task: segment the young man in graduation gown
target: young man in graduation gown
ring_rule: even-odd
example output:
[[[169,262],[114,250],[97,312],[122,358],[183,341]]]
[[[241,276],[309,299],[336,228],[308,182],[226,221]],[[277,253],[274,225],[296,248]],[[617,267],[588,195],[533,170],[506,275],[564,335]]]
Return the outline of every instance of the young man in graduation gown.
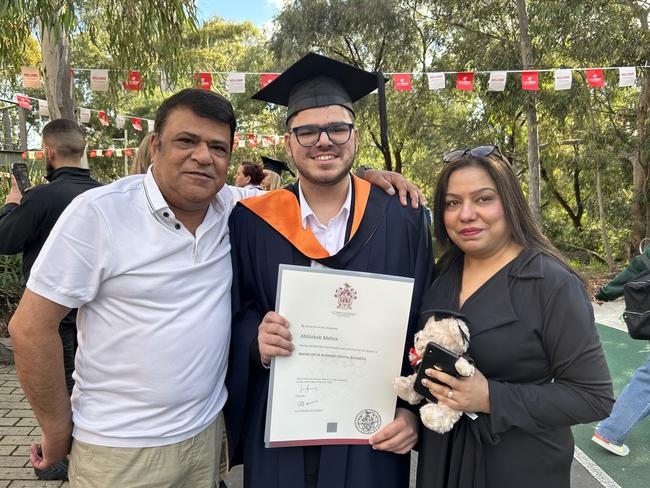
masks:
[[[415,283],[406,343],[412,342],[421,295],[431,282],[433,255],[428,228],[422,208],[403,207],[397,197],[388,196],[350,174],[359,141],[352,103],[378,87],[375,75],[316,54],[308,54],[256,95],[257,99],[288,106],[285,146],[300,175],[299,182],[274,192],[240,202],[230,220],[233,268],[233,316],[230,363],[227,381],[229,400],[226,410],[232,465],[244,463],[244,483],[247,488],[405,488],[409,485],[410,451],[417,441],[418,422],[415,414],[399,403],[395,419],[372,437],[369,445],[332,445],[301,447],[265,448],[264,435],[270,359],[291,354],[291,326],[274,311],[279,263],[414,277]],[[410,372],[405,349],[403,373]]]

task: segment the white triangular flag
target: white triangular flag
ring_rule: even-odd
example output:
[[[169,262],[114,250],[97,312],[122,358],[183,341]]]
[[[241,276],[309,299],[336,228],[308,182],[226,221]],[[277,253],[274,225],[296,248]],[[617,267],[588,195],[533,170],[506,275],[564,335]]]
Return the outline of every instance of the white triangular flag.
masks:
[[[445,72],[437,72],[435,73],[427,73],[429,89],[434,90],[445,89]]]
[[[40,100],[39,98],[38,102],[39,108],[39,115],[43,116],[50,117],[49,111],[48,104],[47,100]]]
[[[636,85],[636,67],[619,67],[619,87],[632,87]]]
[[[40,75],[39,69],[35,67],[30,67],[24,66],[20,68],[23,81],[23,88],[41,88],[41,84]]]
[[[238,142],[238,147],[240,148],[244,148],[246,144],[246,141],[244,139],[240,139]]]
[[[27,152],[28,158],[29,159],[35,159],[35,151],[29,151]]]
[[[125,116],[121,115],[116,115],[116,127],[119,129],[123,129],[125,124]]]
[[[90,86],[91,90],[98,91],[108,91],[109,87],[109,71],[106,69],[90,69]]]
[[[117,157],[122,157],[122,149],[115,149],[114,155]]]
[[[554,71],[555,87],[555,91],[563,90],[567,90],[571,88],[572,84],[572,69],[559,69]]]
[[[227,91],[232,94],[233,93],[245,93],[245,73],[232,72],[228,73],[227,80]]]
[[[506,83],[507,75],[507,71],[490,71],[490,77],[488,83],[488,91],[504,91]]]
[[[84,108],[80,108],[80,122],[83,123],[89,123],[91,115],[91,113],[90,109]]]
[[[154,120],[146,119],[147,124],[148,132],[153,132],[154,130]]]

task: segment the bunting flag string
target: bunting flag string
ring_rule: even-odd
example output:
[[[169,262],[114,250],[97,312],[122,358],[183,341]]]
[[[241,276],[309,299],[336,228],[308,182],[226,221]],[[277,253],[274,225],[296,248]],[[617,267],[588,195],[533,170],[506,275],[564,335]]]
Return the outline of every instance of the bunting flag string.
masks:
[[[284,144],[284,139],[281,135],[275,134],[243,133],[234,133],[233,149],[246,147],[251,148],[261,147],[264,148]],[[127,115],[118,114],[114,117],[116,129],[125,129],[126,120],[129,120],[132,127],[135,131],[143,132],[145,127],[148,132],[153,132],[154,128],[154,120]],[[106,127],[110,126],[110,119],[106,111],[103,111],[82,107],[78,109],[79,122],[86,124],[90,123],[92,113],[97,113],[97,118],[101,126]],[[32,100],[37,102],[39,115],[50,117],[46,100],[20,95],[16,95],[17,102],[22,107],[28,110],[33,110],[31,102]],[[104,155],[105,150],[96,149],[99,155]],[[38,157],[30,157],[30,159],[43,159]],[[114,152],[118,150],[110,149]]]
[[[573,72],[585,72],[588,85],[594,88],[603,88],[605,84],[604,72],[611,70],[618,71],[618,87],[632,87],[636,85],[637,69],[647,69],[649,65],[641,66],[605,67],[535,68],[517,70],[495,70],[420,72],[384,72],[386,76],[393,77],[393,90],[407,92],[413,91],[413,79],[424,76],[428,78],[428,90],[438,90],[446,88],[446,76],[455,77],[455,89],[462,91],[471,91],[475,88],[476,75],[489,75],[488,91],[504,91],[508,74],[519,74],[521,78],[521,89],[528,91],[536,91],[540,89],[540,73],[554,73],[554,90],[566,90],[571,88]],[[200,71],[192,73],[192,82],[195,87],[208,90],[217,89],[229,94],[240,94],[246,92],[246,78],[251,76],[259,78],[259,88],[263,88],[279,76],[279,73],[249,72]],[[124,76],[125,70],[116,70],[85,68],[72,68],[71,72],[90,72],[90,89],[94,91],[107,91],[109,86],[109,77],[112,72],[120,72],[120,76]],[[21,72],[24,88],[40,88],[42,83],[39,68],[23,66]],[[123,90],[136,92],[142,90],[144,80],[139,70],[130,70],[122,84]],[[165,73],[160,73],[160,86],[163,91],[171,91]],[[219,80],[215,80],[214,75],[219,76]]]

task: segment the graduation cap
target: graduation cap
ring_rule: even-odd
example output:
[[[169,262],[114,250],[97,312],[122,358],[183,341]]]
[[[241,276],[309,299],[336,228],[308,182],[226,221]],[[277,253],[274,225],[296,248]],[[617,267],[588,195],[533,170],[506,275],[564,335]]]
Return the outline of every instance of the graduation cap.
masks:
[[[277,78],[252,96],[253,99],[264,101],[280,105],[287,106],[287,120],[293,115],[302,110],[332,105],[340,105],[345,107],[353,113],[352,103],[359,100],[377,88],[381,80],[388,81],[382,75],[368,72],[346,63],[313,53],[308,53],[286,70]]]
[[[283,171],[288,171],[292,176],[296,176],[293,172],[285,162],[276,160],[265,156],[261,156],[263,163],[263,168],[276,173],[281,176]]]

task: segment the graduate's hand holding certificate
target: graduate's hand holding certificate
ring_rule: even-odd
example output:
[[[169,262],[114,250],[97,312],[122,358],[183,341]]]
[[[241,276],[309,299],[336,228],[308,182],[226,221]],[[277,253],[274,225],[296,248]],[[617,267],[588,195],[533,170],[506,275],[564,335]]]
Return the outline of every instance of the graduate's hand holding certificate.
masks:
[[[263,319],[258,329],[258,343],[260,354],[260,359],[263,365],[269,367],[272,356],[288,356],[294,348],[291,342],[292,338],[289,328],[289,322],[283,317],[275,312],[268,312]]]
[[[280,270],[277,305],[278,313],[269,312],[260,325],[258,339],[260,358],[265,365],[272,356],[265,440],[268,447],[333,444],[370,444],[377,449],[398,452],[408,451],[417,439],[415,420],[410,412],[400,410],[395,416],[396,397],[392,388],[392,379],[399,375],[402,365],[413,283],[409,278],[281,265]]]

